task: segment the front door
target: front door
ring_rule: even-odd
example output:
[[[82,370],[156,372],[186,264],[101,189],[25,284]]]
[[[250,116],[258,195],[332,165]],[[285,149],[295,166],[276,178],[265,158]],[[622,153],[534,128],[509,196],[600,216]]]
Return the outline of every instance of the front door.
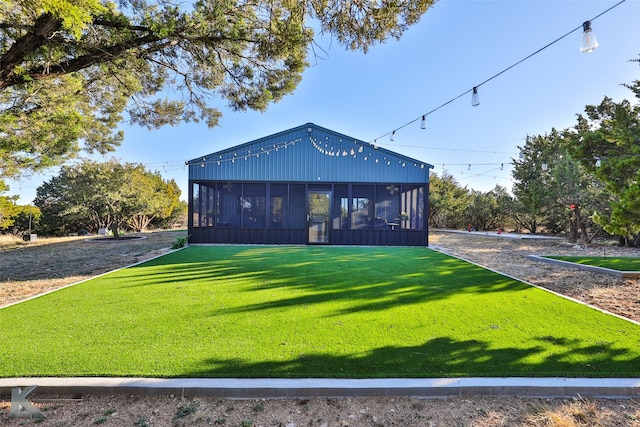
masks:
[[[310,244],[329,244],[329,239],[330,212],[331,200],[331,191],[314,191],[308,192],[308,242]]]

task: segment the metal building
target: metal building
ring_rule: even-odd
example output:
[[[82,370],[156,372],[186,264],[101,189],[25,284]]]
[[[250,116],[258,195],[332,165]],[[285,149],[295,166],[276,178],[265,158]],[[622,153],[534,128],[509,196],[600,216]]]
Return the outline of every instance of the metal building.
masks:
[[[189,232],[191,243],[292,244],[428,246],[428,211],[429,171],[433,166],[345,135],[309,123],[301,126],[188,161],[189,171]]]

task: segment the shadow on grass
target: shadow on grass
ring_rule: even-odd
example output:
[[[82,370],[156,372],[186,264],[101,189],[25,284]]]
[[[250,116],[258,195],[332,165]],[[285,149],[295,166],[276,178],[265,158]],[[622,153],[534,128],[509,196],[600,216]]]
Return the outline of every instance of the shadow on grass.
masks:
[[[457,341],[446,337],[430,339],[421,345],[403,347],[393,346],[381,347],[364,354],[336,356],[325,354],[302,354],[285,361],[267,361],[249,364],[241,357],[223,360],[212,358],[206,359],[194,370],[184,373],[184,377],[258,377],[295,378],[306,377],[310,371],[320,378],[390,378],[487,377],[531,376],[537,377],[637,377],[640,369],[640,359],[631,357],[630,351],[613,347],[607,344],[586,345],[577,339],[568,347],[559,343],[541,358],[540,354],[548,345],[549,337],[534,338],[542,345],[523,349],[506,348],[496,349],[488,343],[472,340]]]
[[[176,285],[185,286],[207,282],[212,286],[232,284],[236,292],[254,293],[282,289],[287,289],[286,297],[275,299],[270,296],[262,301],[210,313],[217,315],[311,305],[342,300],[350,302],[338,314],[346,314],[355,312],[385,310],[391,307],[445,299],[454,295],[511,292],[531,289],[528,285],[426,248],[359,248],[237,247],[193,247],[132,268],[126,277],[127,287]],[[143,272],[136,269],[151,267]]]
[[[13,326],[0,330],[0,341],[13,344],[0,347],[0,375],[21,376],[37,372],[42,375],[139,375],[185,377],[327,377],[355,378],[374,377],[520,376],[640,376],[640,330],[637,326],[558,298],[501,275],[424,248],[193,247],[0,311],[0,322]]]

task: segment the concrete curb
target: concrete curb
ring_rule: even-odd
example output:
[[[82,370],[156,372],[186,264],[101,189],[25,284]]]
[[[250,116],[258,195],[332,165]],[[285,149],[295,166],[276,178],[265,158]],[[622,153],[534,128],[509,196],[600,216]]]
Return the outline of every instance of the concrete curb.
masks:
[[[529,255],[526,258],[535,261],[566,267],[597,273],[605,274],[619,278],[640,278],[640,271],[625,271],[615,270],[607,268],[581,264],[551,258],[547,258],[543,256]]]
[[[640,398],[640,378],[602,379],[586,378],[475,378],[407,379],[254,379],[217,379],[183,378],[176,379],[78,377],[74,378],[0,378],[0,395],[9,396],[12,388],[36,385],[38,394],[124,394],[147,395],[175,394],[184,396],[191,395],[206,395],[224,398],[249,399],[266,398],[272,399],[291,398],[393,396],[406,396],[428,398],[439,398],[455,396],[515,396],[537,398],[563,398],[577,396],[599,398]]]

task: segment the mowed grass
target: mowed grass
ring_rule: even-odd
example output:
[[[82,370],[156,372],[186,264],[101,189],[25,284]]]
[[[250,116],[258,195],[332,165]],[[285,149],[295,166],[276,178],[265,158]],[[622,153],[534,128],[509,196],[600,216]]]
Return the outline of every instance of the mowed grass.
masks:
[[[163,257],[0,310],[0,377],[34,376],[263,377],[333,377],[340,378],[502,376],[640,377],[640,326],[425,248],[285,247],[213,246],[186,248]]]
[[[605,268],[620,271],[640,271],[640,257],[610,257],[588,256],[546,256],[546,258],[554,259],[579,264]]]

